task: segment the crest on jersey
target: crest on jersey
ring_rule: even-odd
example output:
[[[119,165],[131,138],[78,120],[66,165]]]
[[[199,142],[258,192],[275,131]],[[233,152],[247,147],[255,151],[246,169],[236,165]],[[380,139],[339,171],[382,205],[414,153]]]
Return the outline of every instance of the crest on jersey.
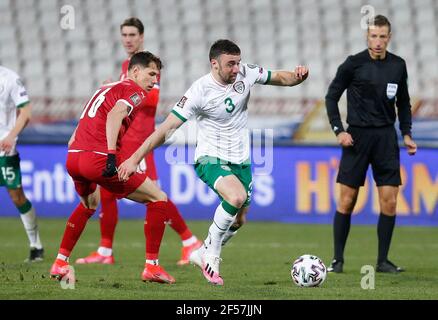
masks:
[[[236,81],[238,82],[234,83],[233,88],[237,93],[242,94],[245,90],[245,85],[243,81]]]
[[[187,97],[183,96],[179,101],[177,104],[177,107],[183,108],[186,101],[187,101]]]
[[[388,99],[393,99],[396,95],[398,87],[398,85],[393,83],[388,83],[386,92]]]
[[[134,104],[136,106],[140,104],[142,99],[141,98],[138,93],[134,93],[131,97],[130,95],[130,99]]]

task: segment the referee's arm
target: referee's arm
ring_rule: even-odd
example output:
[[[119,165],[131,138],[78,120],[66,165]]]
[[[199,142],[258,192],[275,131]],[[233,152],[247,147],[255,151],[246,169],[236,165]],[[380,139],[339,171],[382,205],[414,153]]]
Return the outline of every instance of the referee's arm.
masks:
[[[338,104],[339,100],[343,93],[349,86],[352,80],[353,76],[353,68],[350,62],[349,57],[345,62],[339,66],[335,77],[331,83],[328,89],[325,99],[326,105],[326,109],[329,120],[331,127],[334,132],[336,136],[345,131],[342,122],[339,110]],[[345,144],[339,141],[341,145]],[[346,142],[349,146],[352,142],[350,143]]]
[[[406,66],[405,64],[402,79],[400,86],[400,90],[398,91],[396,103],[398,110],[398,115],[400,127],[400,130],[403,136],[407,135],[411,136],[412,117],[411,112],[410,96],[409,96],[407,84],[407,73]]]
[[[396,105],[398,109],[398,116],[399,120],[400,130],[403,136],[404,144],[407,148],[408,155],[414,155],[417,150],[417,145],[412,139],[411,129],[412,125],[412,116],[411,109],[410,98],[407,85],[407,72],[406,65],[404,65],[404,69],[402,79],[399,90],[397,96]]]

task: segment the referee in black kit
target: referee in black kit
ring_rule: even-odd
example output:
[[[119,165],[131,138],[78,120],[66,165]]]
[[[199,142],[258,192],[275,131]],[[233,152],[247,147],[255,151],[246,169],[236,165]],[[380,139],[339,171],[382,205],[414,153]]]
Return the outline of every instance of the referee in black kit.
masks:
[[[326,97],[326,107],[329,120],[338,142],[342,147],[342,156],[337,181],[340,185],[340,197],[334,219],[334,259],[327,271],[339,273],[343,272],[344,250],[350,228],[351,214],[355,206],[360,186],[363,186],[369,164],[371,164],[374,179],[378,188],[379,202],[381,210],[377,226],[378,244],[377,272],[397,273],[405,270],[388,261],[388,253],[395,223],[397,194],[401,184],[400,169],[400,157],[396,131],[394,127],[397,105],[400,128],[408,154],[415,155],[417,147],[411,136],[411,107],[407,84],[407,72],[405,60],[387,51],[387,47],[391,37],[391,25],[386,17],[379,15],[368,22],[367,39],[368,49],[347,58],[345,62],[339,66],[336,76],[330,85]],[[347,88],[347,119],[348,127],[345,131],[342,124],[338,106],[338,101]]]

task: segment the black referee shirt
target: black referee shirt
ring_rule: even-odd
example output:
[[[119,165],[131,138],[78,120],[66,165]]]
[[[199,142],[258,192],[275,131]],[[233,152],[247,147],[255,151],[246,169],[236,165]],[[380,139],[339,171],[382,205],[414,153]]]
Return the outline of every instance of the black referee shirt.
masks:
[[[344,63],[339,66],[336,76],[330,85],[326,97],[326,104],[327,112],[331,126],[336,135],[344,130],[339,111],[338,102],[345,89],[347,89],[347,123],[352,126],[369,128],[393,125],[396,119],[395,105],[397,105],[400,128],[403,135],[411,135],[411,127],[412,123],[410,99],[407,86],[407,71],[405,61],[400,57],[387,51],[385,59],[379,60],[373,60],[368,51],[365,50],[355,55],[349,56]]]

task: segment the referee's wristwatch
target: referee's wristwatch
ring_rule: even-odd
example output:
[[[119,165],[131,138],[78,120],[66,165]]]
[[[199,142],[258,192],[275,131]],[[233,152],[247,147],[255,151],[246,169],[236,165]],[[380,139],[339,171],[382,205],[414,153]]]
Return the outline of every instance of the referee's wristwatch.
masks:
[[[341,127],[335,126],[334,125],[333,130],[336,136],[338,136],[340,133],[346,131]]]

